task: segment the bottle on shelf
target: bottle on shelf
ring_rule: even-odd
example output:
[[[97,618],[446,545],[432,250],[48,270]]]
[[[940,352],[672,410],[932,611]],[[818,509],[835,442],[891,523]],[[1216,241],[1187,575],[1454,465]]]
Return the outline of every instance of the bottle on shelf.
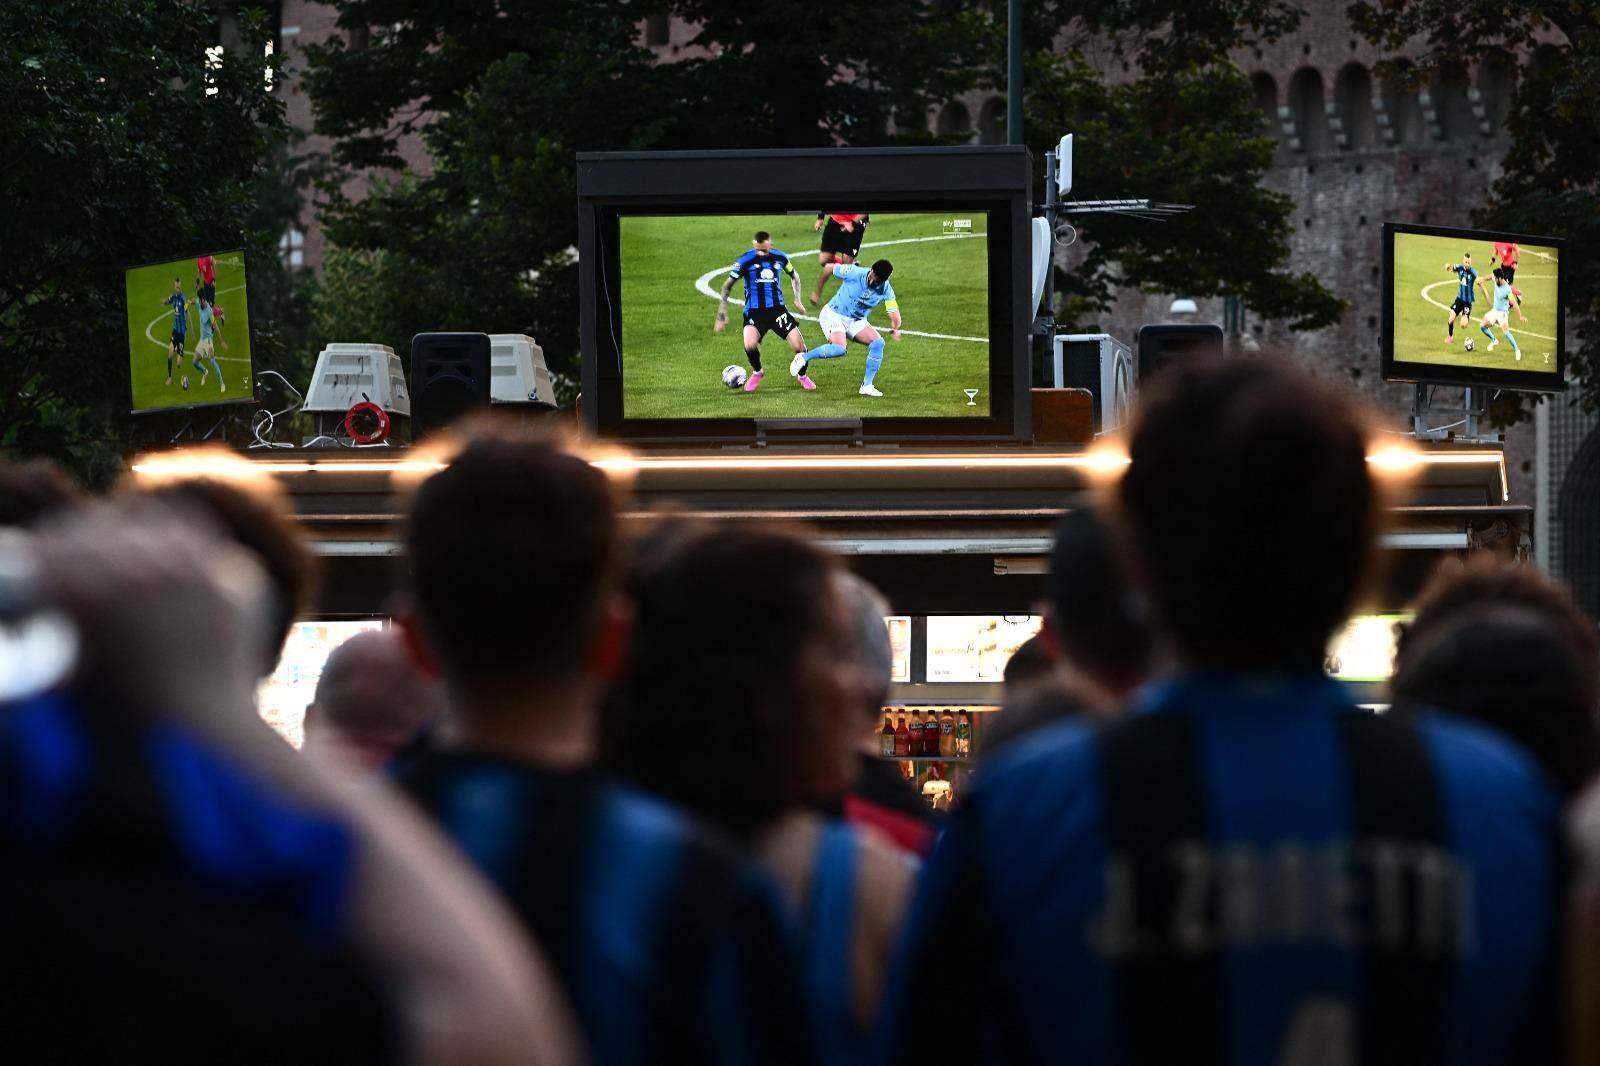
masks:
[[[894,732],[894,749],[893,754],[902,758],[907,757],[910,753],[910,736],[905,714],[903,714],[898,717]]]
[[[880,754],[886,757],[893,757],[896,753],[896,734],[891,715],[884,713],[880,733]]]
[[[925,757],[936,757],[939,753],[939,727],[937,714],[930,710],[924,712],[923,753]]]
[[[921,717],[914,710],[910,716],[910,721],[908,725],[909,737],[909,744],[908,755],[912,757],[920,757],[925,754],[924,723]]]
[[[956,720],[955,733],[956,757],[969,757],[971,753],[971,724],[966,713],[959,713]]]
[[[955,717],[947,708],[939,714],[939,753],[942,757],[950,758],[955,756]]]

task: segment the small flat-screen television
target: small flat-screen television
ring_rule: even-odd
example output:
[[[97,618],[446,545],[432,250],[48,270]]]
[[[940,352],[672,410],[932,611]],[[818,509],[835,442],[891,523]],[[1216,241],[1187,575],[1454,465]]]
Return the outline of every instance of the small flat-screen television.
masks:
[[[239,250],[207,251],[197,255],[129,268],[125,274],[132,409],[134,414],[255,401],[244,253]]]
[[[1027,421],[1027,284],[1026,240],[1029,156],[1019,148],[587,154],[579,159],[585,418],[599,433],[640,442],[752,441],[766,432],[897,440],[1014,439]]]
[[[1383,226],[1383,378],[1390,380],[1552,392],[1565,389],[1563,240],[1493,231],[1455,229],[1390,222]]]

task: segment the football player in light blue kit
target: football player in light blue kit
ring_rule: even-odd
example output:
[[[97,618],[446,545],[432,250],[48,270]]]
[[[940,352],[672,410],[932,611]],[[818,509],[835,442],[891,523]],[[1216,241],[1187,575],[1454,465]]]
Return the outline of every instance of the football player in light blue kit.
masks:
[[[846,339],[867,345],[868,350],[864,376],[859,394],[877,398],[883,395],[873,383],[882,363],[885,343],[879,332],[866,320],[872,309],[882,302],[887,310],[893,339],[899,340],[902,321],[894,291],[888,280],[894,268],[888,260],[880,259],[867,268],[852,264],[830,263],[823,266],[824,280],[830,271],[842,283],[827,305],[820,310],[818,320],[828,343],[797,355],[791,363],[789,372],[807,388],[812,388],[807,372],[809,360],[836,358],[846,355]]]
[[[1514,303],[1520,321],[1525,323],[1527,319],[1523,312],[1520,292],[1512,287],[1510,280],[1505,276],[1504,268],[1497,268],[1494,272],[1493,299],[1493,309],[1483,315],[1480,321],[1480,331],[1490,340],[1489,351],[1500,343],[1489,331],[1489,326],[1497,326],[1513,348],[1516,360],[1520,362],[1521,352],[1516,340],[1510,329],[1509,313]]]
[[[196,370],[200,372],[200,386],[204,387],[208,372],[214,372],[219,386],[219,392],[226,392],[226,386],[214,350],[213,340],[214,334],[220,334],[221,323],[213,308],[203,294],[196,299],[199,307],[200,329],[200,340],[197,344],[193,354],[193,364]],[[209,369],[201,364],[202,357],[209,361]]]

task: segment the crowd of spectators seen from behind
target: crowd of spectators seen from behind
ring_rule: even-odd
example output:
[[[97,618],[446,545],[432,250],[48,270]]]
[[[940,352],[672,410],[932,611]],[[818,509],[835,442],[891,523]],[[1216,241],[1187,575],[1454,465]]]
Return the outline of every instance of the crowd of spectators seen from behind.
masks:
[[[1417,599],[1414,620],[1403,630],[1390,687],[1397,715],[1444,711],[1483,723],[1516,742],[1537,760],[1551,784],[1564,796],[1574,795],[1592,778],[1600,762],[1600,636],[1562,588],[1530,566],[1482,556],[1463,563],[1452,561],[1442,567]]]
[[[1325,1055],[1363,1063],[1460,1061],[1547,1063],[1555,1060],[1559,804],[1529,757],[1482,728],[1440,717],[1402,718],[1364,712],[1321,670],[1325,646],[1370,574],[1380,514],[1379,493],[1366,459],[1368,429],[1350,399],[1274,358],[1169,367],[1142,396],[1116,501],[1133,574],[1172,672],[1141,691],[1133,712],[1099,727],[1068,721],[987,765],[931,856],[888,1008],[891,1061],[1290,1062]],[[947,973],[962,974],[973,993],[966,1026],[928,1027],[924,1005],[941,993]]]
[[[1059,720],[1083,716],[1099,720],[1118,714],[1127,699],[1148,678],[1152,661],[1152,639],[1145,613],[1131,584],[1108,522],[1091,507],[1065,514],[1055,533],[1047,585],[1048,595],[1042,629],[1013,655],[1004,672],[1005,710],[985,731],[983,756],[990,759],[1017,741]]]
[[[887,965],[912,887],[914,870],[904,853],[862,828],[818,815],[815,807],[847,791],[858,768],[858,740],[865,728],[864,694],[879,691],[880,677],[862,678],[856,625],[841,589],[839,565],[799,531],[730,525],[709,529],[676,545],[636,586],[637,625],[621,697],[612,708],[622,721],[606,734],[617,743],[606,759],[618,772],[719,828],[760,859],[782,890],[800,948],[800,969],[822,1061],[845,1063],[863,1061]]]
[[[383,794],[356,794],[331,786],[258,718],[253,702],[272,593],[254,556],[238,548],[209,512],[186,501],[131,491],[110,501],[57,508],[30,544],[7,544],[38,562],[37,609],[63,612],[77,632],[76,666],[62,684],[0,705],[0,907],[7,945],[29,961],[28,979],[6,1000],[4,1028],[12,1047],[49,1047],[53,1057],[72,1062],[117,1058],[245,1062],[573,1062],[577,1043],[547,972],[488,887],[462,868],[416,816]],[[92,1024],[60,1025],[92,1004]]]
[[[822,803],[818,809],[824,814],[874,828],[903,849],[917,856],[925,856],[933,844],[939,817],[901,773],[898,764],[882,758],[881,717],[892,688],[893,651],[885,620],[890,614],[889,604],[878,590],[856,574],[841,570],[835,581],[852,629],[851,642],[854,651],[862,725],[857,740],[855,778],[838,800]]]
[[[398,784],[451,835],[468,858],[493,879],[551,958],[581,1023],[590,1061],[597,1064],[664,1062],[786,1063],[811,1060],[791,953],[771,884],[734,849],[667,804],[609,780],[596,771],[599,704],[625,665],[632,613],[624,595],[617,492],[603,472],[556,441],[481,425],[464,431],[459,454],[417,488],[405,526],[407,603],[399,616],[414,649],[445,684],[448,720],[438,743],[397,770]],[[703,638],[678,632],[676,646],[688,654]]]
[[[444,701],[438,679],[421,669],[400,631],[393,628],[356,633],[332,650],[325,661],[313,697],[305,712],[302,752],[329,765],[360,773],[376,771],[408,747],[438,714]]]

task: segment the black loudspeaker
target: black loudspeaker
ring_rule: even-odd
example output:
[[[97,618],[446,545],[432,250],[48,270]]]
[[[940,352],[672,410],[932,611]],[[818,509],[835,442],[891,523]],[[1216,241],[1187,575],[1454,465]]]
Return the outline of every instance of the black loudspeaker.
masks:
[[[413,436],[419,438],[446,426],[471,410],[488,407],[490,400],[490,337],[482,333],[419,333],[413,337],[411,357],[411,420]]]
[[[1223,354],[1223,331],[1219,325],[1145,325],[1140,328],[1137,337],[1139,383],[1144,384],[1170,364],[1202,358],[1220,358]]]

